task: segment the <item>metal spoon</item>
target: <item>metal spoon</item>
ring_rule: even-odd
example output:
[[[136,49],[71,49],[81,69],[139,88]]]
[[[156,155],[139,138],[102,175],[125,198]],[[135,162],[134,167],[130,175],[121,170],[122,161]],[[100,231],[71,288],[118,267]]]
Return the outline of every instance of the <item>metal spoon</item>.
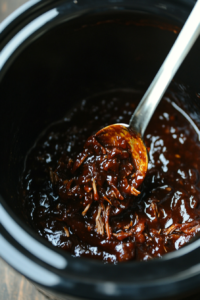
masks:
[[[154,79],[143,97],[131,118],[129,125],[125,124],[116,124],[108,126],[102,129],[95,135],[102,144],[106,146],[111,146],[122,147],[123,143],[127,145],[132,156],[136,170],[135,184],[134,188],[138,187],[143,180],[146,174],[148,166],[148,160],[147,151],[143,141],[144,132],[157,106],[178,69],[196,40],[200,34],[200,0],[198,0],[188,18],[184,26],[169,53]]]

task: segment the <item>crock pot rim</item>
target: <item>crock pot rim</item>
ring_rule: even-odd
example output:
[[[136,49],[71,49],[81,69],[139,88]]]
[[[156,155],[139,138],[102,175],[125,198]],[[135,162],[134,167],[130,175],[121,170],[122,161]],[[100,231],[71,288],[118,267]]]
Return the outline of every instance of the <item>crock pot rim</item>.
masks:
[[[4,203],[5,207],[7,206],[7,210],[10,210],[10,214],[13,214],[13,218],[17,219],[15,220],[17,224],[20,224],[21,228],[24,226],[26,227],[26,230],[29,234],[34,235],[34,238],[37,239],[39,238],[41,243],[45,243],[47,247],[51,247],[53,251],[54,250],[61,252],[62,255],[63,253],[64,252],[54,247],[45,240],[41,238],[38,234],[33,231],[25,224],[24,224],[18,216],[15,216],[8,206]],[[162,259],[163,260],[173,259],[173,258],[181,255],[181,252],[186,253],[186,249],[187,247],[191,248],[191,245],[188,245],[182,249],[184,249],[184,252],[181,248],[178,252],[176,251],[165,255]],[[56,5],[62,6],[62,4],[69,3],[74,3],[74,1],[68,0],[57,0],[53,3],[55,8],[59,7]],[[40,4],[40,0],[39,1],[31,0],[31,4],[27,7],[27,11],[34,7],[35,10],[35,5]],[[196,241],[192,248],[195,249],[199,247],[198,245],[198,241]],[[99,265],[101,265],[101,263],[95,260],[91,260],[93,265],[93,262],[95,262]],[[19,10],[19,11],[26,12],[26,10],[22,9],[22,7],[27,5],[23,5]],[[16,19],[21,18],[21,14],[16,14]],[[68,255],[66,256],[70,258],[72,257],[68,253],[64,253],[64,255]],[[111,1],[108,0],[104,2],[108,2],[113,4],[115,2]],[[79,0],[79,2],[91,2],[86,0],[81,1]],[[101,2],[98,0],[96,1],[92,1],[96,3],[97,3]],[[161,258],[155,258],[154,261],[159,259],[160,262]],[[87,265],[90,260],[86,259]],[[8,27],[12,24],[8,23]],[[135,265],[139,262],[134,262]],[[15,11],[13,14],[15,18]],[[152,261],[149,261],[145,263],[148,263]],[[46,3],[50,2],[47,0]],[[188,4],[188,2],[184,1],[185,2]],[[182,1],[178,1],[178,2],[182,2]],[[39,7],[40,11],[41,7]],[[49,8],[46,9],[49,10]],[[44,2],[46,1],[41,1]],[[167,1],[170,2],[172,1]],[[124,263],[120,264],[121,265]]]
[[[81,0],[77,1],[71,0],[31,0],[29,5],[26,3],[18,9],[18,13],[14,12],[3,21],[0,28],[4,28],[1,31],[0,49],[3,53],[5,47],[17,32],[31,23],[31,21],[37,18],[46,12],[49,12],[54,9],[61,10],[66,10],[67,9],[75,15],[72,18],[81,16],[87,13],[95,12],[95,10],[99,11],[105,8],[109,8],[115,10],[119,8],[127,9],[136,8],[139,12],[139,6],[144,13],[146,8],[142,5],[149,1],[145,0],[134,0],[134,6],[132,0],[117,0],[117,5],[115,4],[115,0],[91,0]],[[165,17],[165,13],[168,18],[172,17],[170,13],[166,13],[166,7],[160,4],[155,0],[150,0],[155,3],[156,9],[160,9],[161,13],[160,16]],[[190,0],[177,0],[177,4],[180,3],[184,3],[184,7],[191,11],[196,1]],[[0,62],[0,83],[3,78],[7,65],[1,57]],[[173,4],[173,0],[166,0],[169,6],[168,9],[170,9],[170,3]],[[9,61],[12,61],[12,57],[15,58],[15,53],[9,57]],[[27,46],[26,41],[30,37],[26,37],[26,40],[21,44]],[[180,22],[178,15],[177,15],[175,20]],[[154,12],[153,11],[153,5],[152,9],[147,11],[150,13]],[[186,15],[181,17],[187,18],[188,14],[186,12]],[[52,21],[50,18],[46,23]],[[61,24],[57,21],[57,25]],[[22,23],[22,27],[18,24]],[[62,14],[59,11],[58,15]],[[34,31],[32,35],[36,34]],[[181,10],[180,12],[181,16],[182,14]],[[9,22],[9,19],[13,21]],[[22,13],[20,16],[20,11]],[[18,45],[18,47],[22,45]],[[8,40],[7,35],[9,38]],[[6,43],[5,45],[4,40]],[[9,69],[9,63],[8,66]]]
[[[27,18],[27,15],[30,9],[30,13],[33,13],[35,7],[37,10],[39,9],[47,4],[53,3],[54,5],[62,1],[63,3],[63,0],[29,0],[29,1],[20,6],[20,7],[13,12],[5,19],[1,22],[0,26],[1,30],[2,38],[6,30],[6,35],[10,26],[12,31],[13,27],[14,23],[22,21],[23,17]],[[65,0],[65,2],[71,2],[75,4],[82,3],[80,2],[85,2],[85,0],[73,1],[75,0]],[[189,4],[187,0],[179,0],[176,2],[185,2],[186,6],[187,5]],[[111,0],[110,2],[109,0],[107,2],[115,3]],[[195,4],[195,0],[193,1],[193,5]],[[116,2],[119,4],[119,1]],[[95,2],[95,0],[92,1]],[[99,2],[99,0],[96,1]],[[123,2],[123,1],[124,0],[120,1]],[[167,1],[170,2],[170,1],[171,0]]]

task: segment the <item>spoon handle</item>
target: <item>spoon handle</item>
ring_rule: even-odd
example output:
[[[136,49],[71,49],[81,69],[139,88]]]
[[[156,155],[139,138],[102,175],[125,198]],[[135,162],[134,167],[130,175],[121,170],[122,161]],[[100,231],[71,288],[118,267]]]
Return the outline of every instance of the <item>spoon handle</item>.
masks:
[[[200,0],[198,0],[188,18],[183,28],[177,38],[174,44],[164,62],[160,68],[158,72],[139,104],[131,118],[129,125],[133,130],[137,132],[143,136],[147,126],[158,104],[165,92],[167,88],[181,64],[193,45],[196,40],[200,34]]]

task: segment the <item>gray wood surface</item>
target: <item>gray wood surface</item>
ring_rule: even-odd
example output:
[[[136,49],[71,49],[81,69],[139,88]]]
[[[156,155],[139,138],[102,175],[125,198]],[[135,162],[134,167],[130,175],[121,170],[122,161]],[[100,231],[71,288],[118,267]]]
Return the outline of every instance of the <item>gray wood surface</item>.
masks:
[[[0,0],[0,22],[1,22],[10,14],[20,6],[26,2],[28,1],[26,0]]]
[[[35,287],[34,285],[23,276],[10,267],[9,265],[0,258],[0,299],[3,300],[47,300],[47,298],[42,295]]]

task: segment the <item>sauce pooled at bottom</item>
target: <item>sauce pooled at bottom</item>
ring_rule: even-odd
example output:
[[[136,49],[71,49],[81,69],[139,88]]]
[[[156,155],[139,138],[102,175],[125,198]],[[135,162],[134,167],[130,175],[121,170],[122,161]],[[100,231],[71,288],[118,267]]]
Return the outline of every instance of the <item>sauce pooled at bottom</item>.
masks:
[[[162,100],[155,113],[146,131],[144,139],[149,153],[148,171],[145,180],[141,185],[136,187],[135,169],[127,147],[117,147],[103,146],[95,139],[94,134],[100,129],[108,125],[116,123],[127,123],[140,98],[137,94],[119,92],[114,95],[110,93],[82,102],[79,107],[72,109],[69,115],[61,121],[53,124],[42,136],[27,156],[26,168],[21,182],[20,195],[22,199],[23,214],[34,229],[55,246],[69,252],[74,256],[92,257],[107,262],[118,262],[132,260],[147,260],[178,249],[190,241],[200,229],[200,155],[200,143],[196,132],[185,116],[180,113],[169,97]],[[90,149],[90,144],[97,145],[90,151],[85,148]]]

